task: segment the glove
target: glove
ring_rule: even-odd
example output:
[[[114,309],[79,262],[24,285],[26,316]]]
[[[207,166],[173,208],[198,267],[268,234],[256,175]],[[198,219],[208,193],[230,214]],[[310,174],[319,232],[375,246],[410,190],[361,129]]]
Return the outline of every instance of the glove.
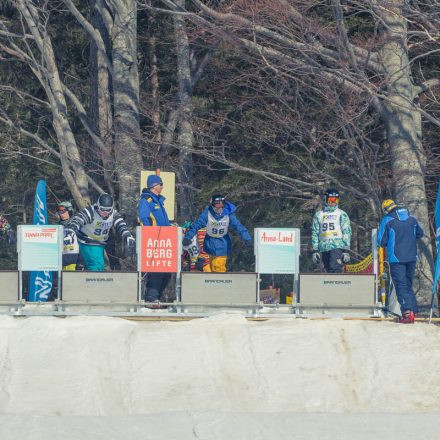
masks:
[[[75,231],[69,228],[65,228],[64,231],[64,245],[69,246],[67,245],[71,245],[74,243],[75,235]]]
[[[196,262],[195,266],[196,270],[203,272],[203,269],[205,261],[204,259],[199,257]]]
[[[136,245],[136,242],[134,238],[130,235],[126,237],[126,243],[128,247],[130,250],[134,250]]]
[[[350,254],[347,252],[343,252],[342,255],[342,259],[343,263],[349,263],[350,259]]]
[[[66,235],[68,236],[65,236],[63,241],[64,245],[64,246],[68,246],[73,245],[73,237],[70,235]]]
[[[193,241],[187,238],[183,238],[182,242],[183,246],[189,246],[191,243]]]
[[[321,261],[321,254],[318,252],[314,252],[312,256],[312,259],[315,264],[319,264]]]

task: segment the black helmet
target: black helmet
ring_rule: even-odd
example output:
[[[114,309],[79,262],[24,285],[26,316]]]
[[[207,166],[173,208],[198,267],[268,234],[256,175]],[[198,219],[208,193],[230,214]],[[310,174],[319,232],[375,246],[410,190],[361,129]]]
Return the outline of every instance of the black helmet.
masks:
[[[338,190],[333,188],[330,188],[326,190],[325,195],[325,203],[328,204],[336,205],[339,204],[339,192]]]
[[[112,213],[113,209],[113,198],[110,194],[104,193],[99,196],[96,204],[99,211]]]
[[[220,202],[224,203],[225,201],[225,196],[220,194],[213,194],[211,198],[211,205],[215,206],[214,205],[215,203]]]

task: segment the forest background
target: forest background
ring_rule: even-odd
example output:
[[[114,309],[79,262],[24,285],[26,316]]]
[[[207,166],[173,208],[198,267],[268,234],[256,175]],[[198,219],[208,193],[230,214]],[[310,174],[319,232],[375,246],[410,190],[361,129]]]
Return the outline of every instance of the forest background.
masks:
[[[349,214],[353,227],[352,256],[355,261],[367,255],[371,247],[371,229],[379,225],[381,200],[388,197],[407,207],[425,229],[417,275],[417,294],[420,302],[429,303],[435,237],[433,214],[439,171],[440,2],[436,0],[301,1],[297,0],[1,0],[0,5],[0,211],[14,225],[31,222],[36,180],[45,178],[48,185],[48,207],[55,222],[54,209],[59,200],[72,200],[78,209],[94,201],[101,191],[112,193],[131,227],[135,227],[140,170],[157,168],[177,173],[177,221],[181,224],[196,217],[214,193],[223,193],[238,206],[238,218],[248,227],[297,227],[301,229],[301,271],[312,271],[310,233],[312,215],[321,205],[326,187],[339,188],[342,208]],[[235,244],[230,270],[253,270],[251,252]],[[0,263],[2,269],[16,267],[15,250],[1,246]]]

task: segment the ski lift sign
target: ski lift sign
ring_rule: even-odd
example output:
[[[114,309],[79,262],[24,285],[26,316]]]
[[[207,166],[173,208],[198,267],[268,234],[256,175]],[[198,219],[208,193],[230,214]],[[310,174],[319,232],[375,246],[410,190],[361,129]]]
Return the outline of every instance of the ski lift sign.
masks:
[[[257,273],[265,274],[297,274],[299,270],[300,239],[300,233],[299,229],[281,228],[255,228],[256,269]]]
[[[140,272],[179,272],[180,268],[180,255],[181,249],[180,245],[181,239],[181,232],[180,228],[173,226],[144,226],[140,228]]]
[[[18,225],[18,243],[19,265],[19,270],[24,271],[56,271],[60,270],[61,264],[63,239],[62,241],[63,232],[62,234],[63,227],[56,225]]]

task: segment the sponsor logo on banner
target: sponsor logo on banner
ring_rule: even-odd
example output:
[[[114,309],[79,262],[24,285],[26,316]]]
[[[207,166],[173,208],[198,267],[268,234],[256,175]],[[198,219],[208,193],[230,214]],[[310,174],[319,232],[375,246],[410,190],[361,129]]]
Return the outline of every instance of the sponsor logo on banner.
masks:
[[[324,280],[321,282],[325,285],[336,285],[341,286],[339,285],[347,286],[351,286],[351,281],[335,280]]]
[[[88,283],[101,283],[105,282],[106,283],[111,283],[115,280],[113,278],[109,277],[105,278],[105,277],[102,278],[95,277],[91,278],[85,278],[85,282]]]
[[[23,240],[29,243],[41,243],[56,244],[58,236],[56,228],[44,228],[37,227],[33,228],[28,228],[23,230]]]
[[[259,238],[259,242],[262,244],[279,245],[284,246],[289,245],[291,246],[295,244],[295,236],[294,232],[290,231],[272,231],[267,230],[263,231],[260,231]]]
[[[230,284],[234,281],[230,279],[229,280],[221,279],[205,279],[205,283],[212,284],[222,283],[226,284]]]
[[[142,227],[141,234],[141,272],[178,272],[178,252],[179,248],[178,237],[178,229],[175,227],[146,226],[148,227]]]

